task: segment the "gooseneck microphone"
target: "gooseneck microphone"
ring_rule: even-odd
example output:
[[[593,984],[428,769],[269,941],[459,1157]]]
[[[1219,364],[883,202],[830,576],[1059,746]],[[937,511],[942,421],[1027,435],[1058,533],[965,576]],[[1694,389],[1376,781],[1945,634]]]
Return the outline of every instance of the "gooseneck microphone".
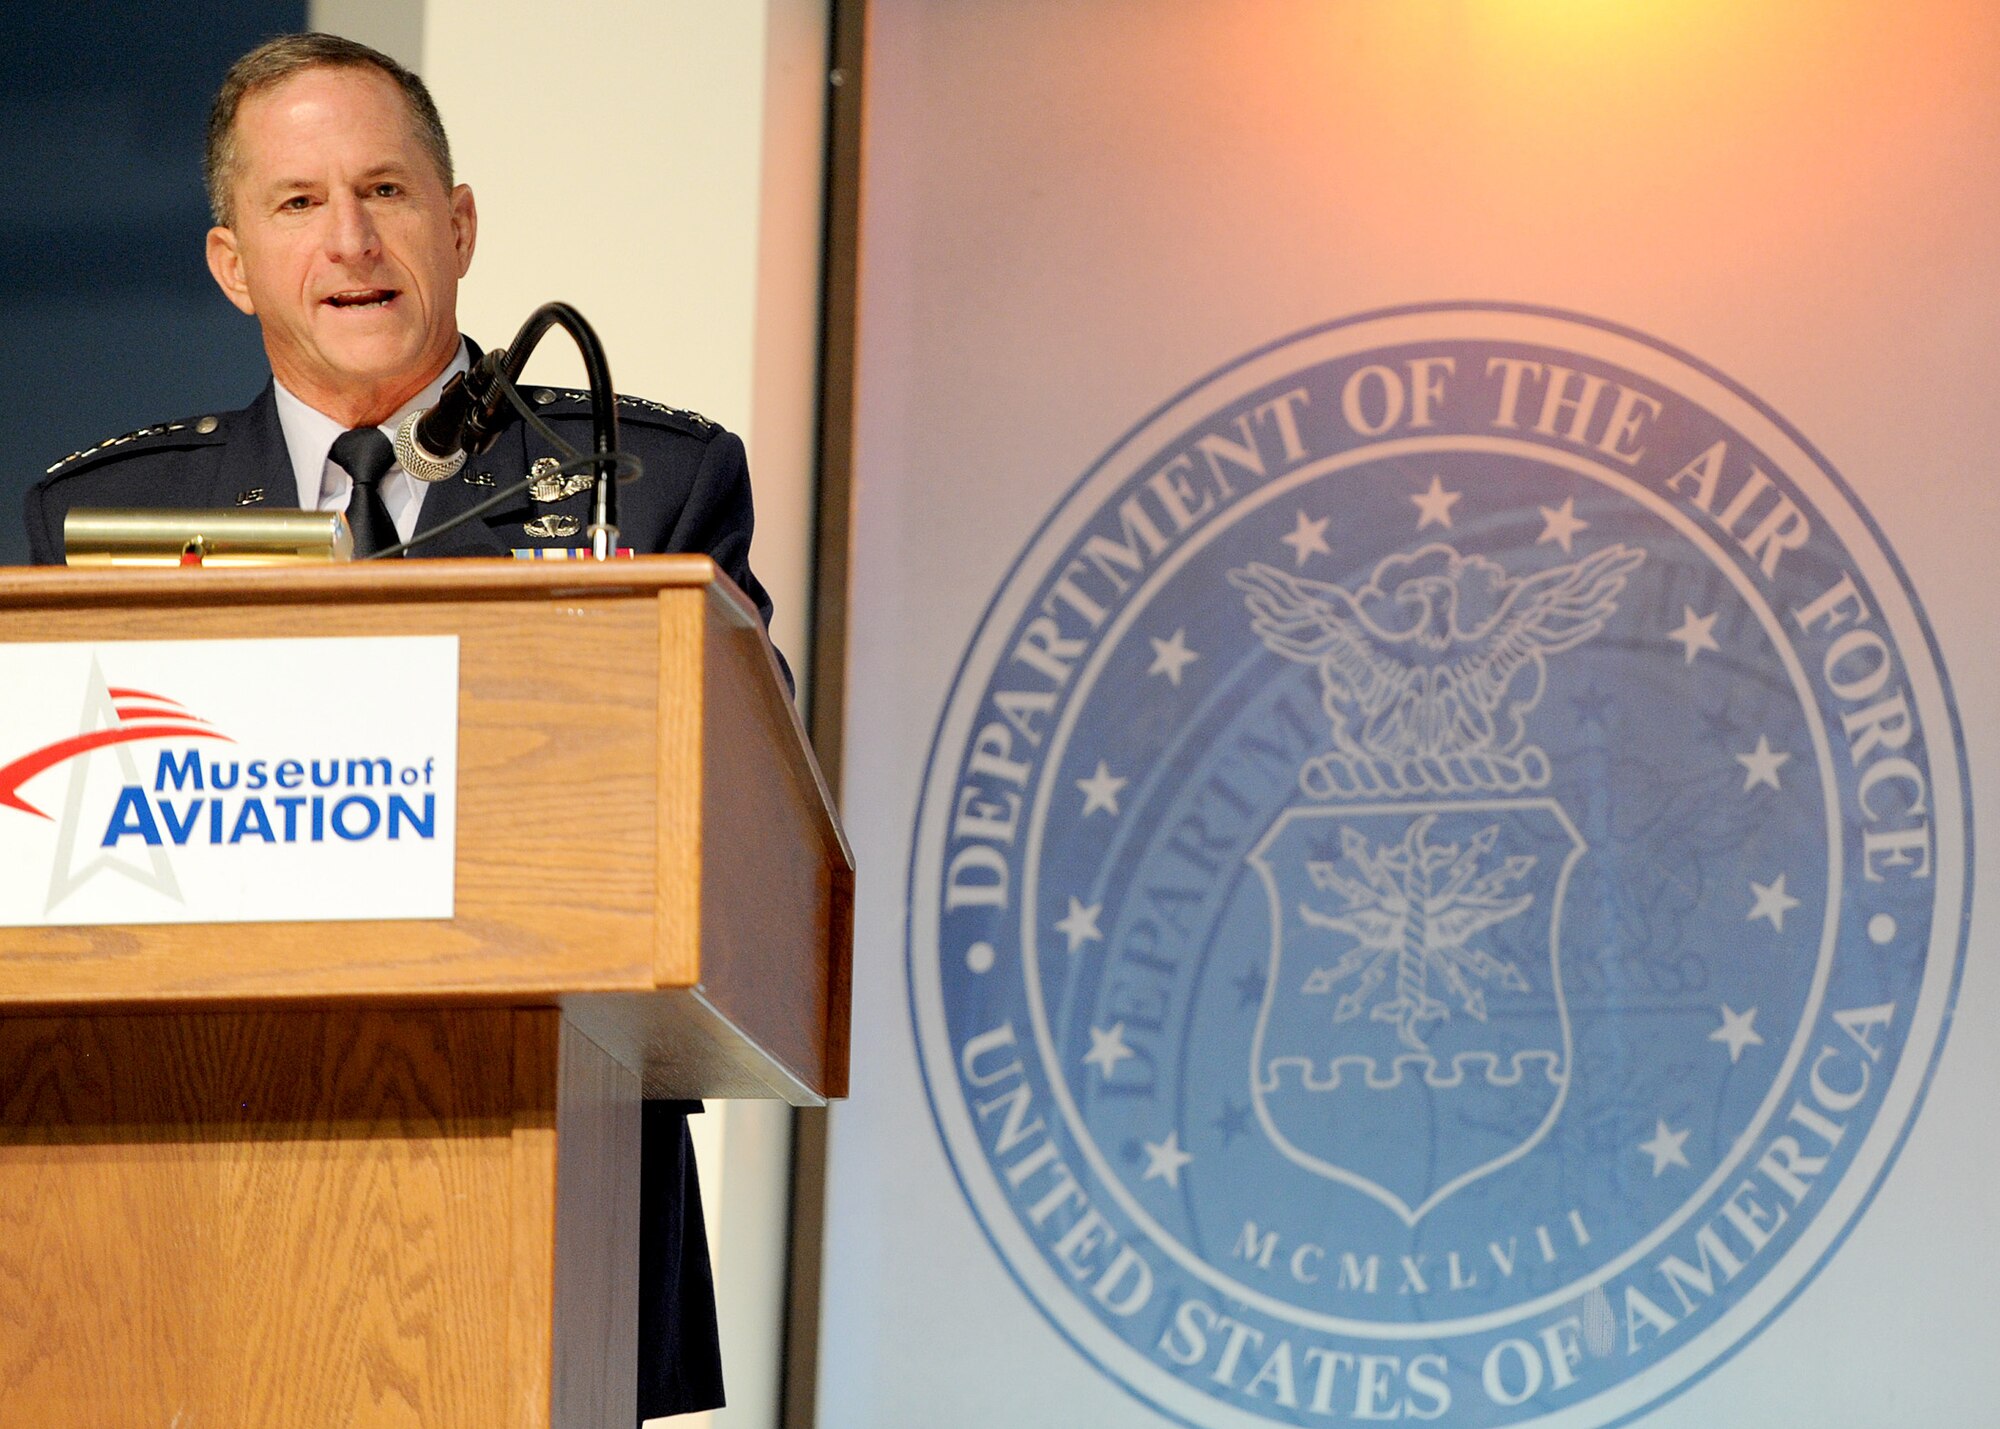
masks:
[[[460,471],[468,456],[488,450],[506,424],[502,411],[505,390],[497,378],[508,355],[505,348],[484,355],[475,366],[455,376],[445,385],[435,406],[406,416],[395,434],[394,447],[398,461],[412,478],[429,484],[446,480]]]
[[[439,409],[433,408],[428,411],[412,412],[399,426],[394,436],[393,445],[398,463],[412,479],[427,483],[444,481],[456,474],[464,466],[466,455],[461,444],[440,442],[435,444],[447,448],[442,454],[433,451],[433,442],[418,434],[419,427]]]
[[[588,470],[594,477],[589,534],[592,556],[601,561],[618,553],[617,486],[621,476],[634,479],[642,469],[635,456],[617,450],[617,400],[600,340],[583,316],[567,303],[547,303],[533,312],[508,347],[495,349],[445,385],[436,404],[403,420],[392,443],[398,460],[410,477],[423,482],[446,481],[460,470],[468,456],[486,453],[512,421],[522,418],[568,458],[559,471]],[[560,327],[575,341],[585,366],[591,404],[592,452],[586,457],[547,428],[514,388],[536,344],[551,327]],[[370,555],[369,560],[398,555],[520,495],[534,480],[530,476],[404,542]]]

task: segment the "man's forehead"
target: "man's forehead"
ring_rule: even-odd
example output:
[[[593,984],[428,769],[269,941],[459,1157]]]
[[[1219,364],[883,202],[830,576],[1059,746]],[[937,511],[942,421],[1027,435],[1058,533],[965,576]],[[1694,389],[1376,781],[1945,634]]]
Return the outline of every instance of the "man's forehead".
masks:
[[[381,164],[409,164],[422,150],[418,119],[406,95],[391,77],[371,67],[316,66],[285,78],[244,98],[233,121],[236,141],[251,155],[275,146],[302,146],[309,151],[347,136],[374,138],[383,146]]]

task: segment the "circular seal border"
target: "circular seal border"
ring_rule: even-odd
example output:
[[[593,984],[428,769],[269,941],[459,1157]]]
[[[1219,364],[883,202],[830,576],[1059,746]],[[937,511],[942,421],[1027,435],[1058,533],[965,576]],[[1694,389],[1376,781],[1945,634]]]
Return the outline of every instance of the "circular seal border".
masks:
[[[1193,399],[1232,375],[1249,384],[1246,371],[1308,341],[1363,326],[1452,315],[1469,321],[1448,336],[1458,340],[1488,338],[1564,348],[1559,332],[1539,335],[1517,328],[1479,331],[1480,321],[1515,319],[1591,331],[1655,359],[1665,358],[1739,403],[1829,483],[1839,502],[1814,505],[1867,581],[1899,646],[1920,635],[1934,691],[1911,685],[1930,740],[1933,791],[1950,795],[1960,857],[1930,905],[1941,924],[1949,913],[1956,925],[1933,929],[1926,957],[1950,956],[1949,978],[1930,978],[1934,1009],[1919,1006],[1911,1040],[1862,1143],[1887,1140],[1875,1168],[1852,1167],[1846,1179],[1865,1178],[1849,1195],[1820,1209],[1779,1264],[1688,1344],[1593,1398],[1532,1422],[1542,1426],[1608,1429],[1631,1422],[1700,1383],[1749,1344],[1813,1282],[1874,1202],[1916,1124],[1942,1055],[1965,970],[1976,850],[1969,771],[1962,726],[1942,654],[1907,571],[1873,517],[1838,470],[1789,421],[1739,383],[1690,353],[1622,324],[1550,306],[1492,301],[1452,301],[1384,307],[1296,330],[1214,368],[1158,404],[1113,441],[1056,500],[1003,573],[955,667],[925,759],[906,874],[904,905],[906,997],[926,1101],[953,1175],[989,1246],[1038,1312],[1079,1355],[1139,1403],[1193,1429],[1267,1429],[1273,1422],[1192,1390],[1184,1408],[1141,1386],[1165,1373],[1132,1347],[1107,1334],[1094,1346],[1057,1309],[1075,1298],[1012,1219],[996,1222],[970,1182],[933,1074],[956,1075],[951,1049],[927,1031],[922,994],[938,992],[934,943],[927,969],[919,959],[918,875],[927,850],[922,835],[940,776],[938,760],[965,694],[965,679],[986,646],[1011,632],[1013,612],[1002,630],[995,621],[1026,569],[1046,563],[1048,545],[1069,538],[1055,529],[1068,517],[1078,520],[1077,499]],[[1770,1286],[1788,1261],[1800,1266],[1790,1284]],[[1948,747],[1958,778],[1948,781],[1939,753]],[[1894,593],[1901,610],[1880,598]]]

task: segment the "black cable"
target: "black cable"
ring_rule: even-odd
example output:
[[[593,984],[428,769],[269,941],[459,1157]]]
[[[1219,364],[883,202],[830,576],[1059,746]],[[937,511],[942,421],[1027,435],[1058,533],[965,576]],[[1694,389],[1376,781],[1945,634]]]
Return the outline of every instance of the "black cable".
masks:
[[[617,396],[600,339],[583,315],[569,304],[551,301],[533,312],[504,352],[497,366],[500,374],[514,380],[524,371],[531,351],[551,326],[560,326],[575,342],[584,367],[591,399],[592,445],[599,464],[593,490],[591,518],[586,528],[591,534],[593,547],[600,556],[608,554],[607,545],[614,545],[617,528],[617,489],[610,458],[617,449]]]
[[[534,347],[550,327],[560,327],[575,341],[586,371],[590,395],[593,455],[587,467],[594,475],[589,530],[593,551],[601,557],[617,544],[617,488],[643,471],[638,461],[617,451],[617,399],[600,339],[585,318],[569,304],[552,302],[535,309],[508,346],[485,354],[473,367],[447,384],[437,406],[417,424],[418,435],[428,444],[424,424],[444,412],[450,442],[469,457],[490,451],[503,428],[517,415],[573,463],[583,459],[577,449],[555,434],[522,398],[514,382],[524,371]],[[533,484],[532,476],[439,527],[376,554],[400,554],[425,537],[449,530]],[[494,399],[494,387],[516,411],[507,415]],[[575,465],[564,464],[559,471],[575,472]]]
[[[374,560],[401,555],[411,548],[480,517],[528,491],[533,485],[551,475],[563,475],[596,471],[601,460],[609,460],[616,469],[617,479],[622,486],[643,476],[643,462],[634,454],[615,450],[602,458],[595,455],[577,454],[572,460],[561,463],[552,471],[524,477],[481,502],[435,527],[418,531],[412,538],[358,559]],[[558,441],[557,445],[567,448],[569,444]]]
[[[528,426],[571,461],[583,459],[583,453],[556,434],[539,416],[521,395],[516,386],[503,372],[495,372],[494,380]]]

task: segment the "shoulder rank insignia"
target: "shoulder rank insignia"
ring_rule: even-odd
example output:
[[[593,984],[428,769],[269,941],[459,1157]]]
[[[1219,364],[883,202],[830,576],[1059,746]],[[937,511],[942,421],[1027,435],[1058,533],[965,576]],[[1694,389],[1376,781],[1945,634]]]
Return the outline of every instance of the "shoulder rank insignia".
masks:
[[[621,410],[659,415],[692,425],[709,434],[720,429],[720,425],[696,411],[671,406],[648,399],[619,393],[617,401]],[[562,388],[540,388],[531,393],[531,399],[537,406],[547,406],[558,403],[575,403],[587,405],[590,399],[587,391]]]
[[[183,422],[176,422],[145,427],[101,442],[94,446],[74,451],[47,467],[45,474],[52,475],[71,463],[143,439],[163,435],[185,429],[190,424]],[[195,429],[203,434],[213,432],[216,424],[214,418],[203,418]]]
[[[650,400],[621,394],[618,400],[621,407],[677,418],[707,429],[716,429],[719,425],[701,414],[690,409],[676,408]]]

